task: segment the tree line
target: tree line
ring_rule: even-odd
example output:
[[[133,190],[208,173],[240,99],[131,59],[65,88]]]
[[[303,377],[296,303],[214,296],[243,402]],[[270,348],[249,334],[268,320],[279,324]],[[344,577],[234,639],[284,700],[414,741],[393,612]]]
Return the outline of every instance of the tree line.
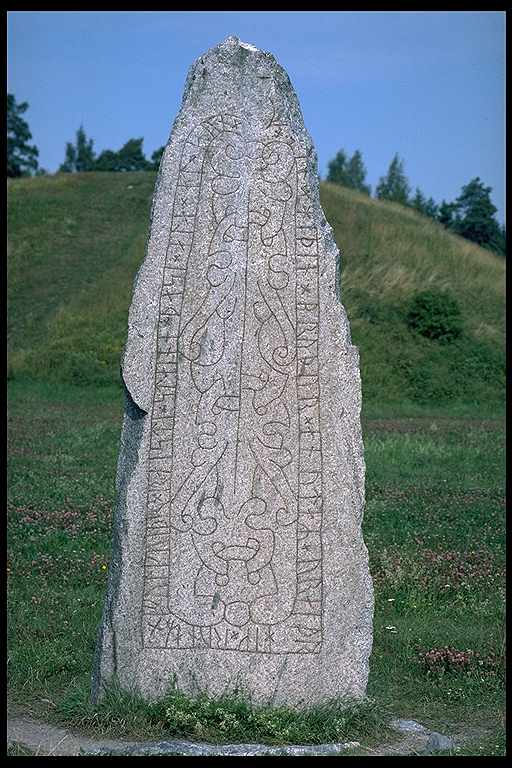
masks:
[[[163,146],[153,152],[149,161],[144,155],[142,147],[144,138],[131,138],[117,151],[107,149],[96,155],[93,139],[87,137],[82,124],[76,132],[75,141],[66,143],[64,160],[57,171],[67,173],[87,171],[134,171],[157,170],[165,147]],[[7,177],[18,177],[47,174],[46,170],[39,167],[38,160],[39,152],[36,146],[29,143],[33,138],[28,125],[23,116],[29,106],[27,102],[17,103],[14,94],[7,94]]]
[[[117,152],[109,149],[102,151],[97,157],[94,148],[94,140],[87,137],[82,124],[76,132],[75,144],[67,141],[65,151],[65,159],[57,171],[65,173],[95,171],[119,172],[157,170],[165,147],[161,147],[152,153],[150,161],[145,158],[142,147],[144,138],[130,138]]]
[[[492,188],[484,185],[479,177],[475,177],[466,185],[462,187],[461,194],[452,202],[443,201],[438,205],[431,196],[427,199],[418,186],[412,196],[410,185],[405,173],[403,160],[396,153],[385,175],[380,178],[375,190],[375,198],[405,205],[438,222],[448,229],[484,247],[503,255],[506,253],[506,229],[494,218],[497,210],[491,200]],[[66,143],[64,160],[58,172],[68,173],[90,171],[105,171],[116,172],[157,170],[165,147],[157,148],[148,161],[143,152],[143,138],[131,138],[117,151],[107,149],[96,155],[93,139],[87,137],[82,124],[76,132],[75,141]],[[27,102],[17,103],[13,94],[7,94],[7,176],[12,177],[46,174],[45,170],[38,165],[38,148],[30,143],[32,136],[28,124],[23,116],[29,106]],[[350,158],[342,148],[328,164],[327,181],[347,187],[371,196],[372,190],[366,182],[366,170],[361,151],[357,149]]]
[[[451,231],[501,255],[506,255],[506,228],[500,225],[495,216],[497,209],[491,201],[492,188],[484,184],[478,176],[462,187],[460,195],[452,202],[443,200],[438,205],[432,197],[427,198],[417,186],[413,195],[404,168],[404,162],[396,153],[391,161],[386,174],[380,178],[375,190],[375,198],[394,202],[409,207],[438,222]],[[342,148],[328,164],[327,181],[356,190],[371,197],[371,187],[366,184],[366,170],[360,150],[356,150],[351,157]]]

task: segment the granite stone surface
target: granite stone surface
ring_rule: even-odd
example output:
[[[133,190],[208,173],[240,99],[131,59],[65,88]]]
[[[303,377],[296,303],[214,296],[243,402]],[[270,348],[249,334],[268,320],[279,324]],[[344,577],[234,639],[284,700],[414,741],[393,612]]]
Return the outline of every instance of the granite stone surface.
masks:
[[[320,205],[316,155],[289,78],[272,55],[231,37],[196,60],[188,74],[182,103],[161,162],[154,195],[146,256],[135,279],[122,371],[126,400],[117,476],[118,495],[107,596],[97,644],[92,694],[96,701],[112,679],[148,698],[160,697],[174,684],[186,693],[244,691],[257,703],[307,705],[337,697],[361,697],[365,694],[372,641],[373,594],[361,524],[364,505],[364,463],[360,421],[361,391],[358,351],[352,344],[338,280],[339,253]]]

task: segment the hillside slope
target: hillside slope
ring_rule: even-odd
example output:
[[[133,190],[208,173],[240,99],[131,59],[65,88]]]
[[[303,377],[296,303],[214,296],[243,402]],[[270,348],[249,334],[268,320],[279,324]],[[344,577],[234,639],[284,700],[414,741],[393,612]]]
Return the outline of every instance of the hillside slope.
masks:
[[[369,402],[390,403],[399,401],[497,403],[504,397],[505,371],[504,338],[505,306],[504,260],[448,232],[433,222],[403,207],[378,201],[340,187],[322,183],[321,202],[342,253],[342,294],[351,323],[353,342],[360,348],[364,399]],[[118,382],[120,353],[124,344],[133,277],[144,256],[155,173],[84,173],[8,181],[8,328],[9,375],[96,384]],[[426,288],[450,292],[457,299],[463,315],[464,334],[447,346],[411,333],[404,319],[413,294]]]

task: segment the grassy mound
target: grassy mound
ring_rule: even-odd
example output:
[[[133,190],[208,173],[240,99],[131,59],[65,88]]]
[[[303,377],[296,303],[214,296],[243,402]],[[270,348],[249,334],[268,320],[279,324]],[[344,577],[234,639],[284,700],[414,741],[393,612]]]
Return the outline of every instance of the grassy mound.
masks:
[[[360,348],[363,395],[369,401],[393,402],[406,400],[435,403],[457,400],[476,404],[503,399],[505,383],[505,267],[503,259],[447,231],[433,221],[399,205],[379,201],[332,184],[322,184],[321,201],[342,253],[342,297],[351,322],[353,341]],[[407,317],[410,305],[416,295],[427,290],[454,297],[460,309],[463,333],[448,345],[412,332],[408,326]]]
[[[501,402],[505,385],[504,325],[505,319],[504,260],[448,232],[434,222],[403,207],[374,200],[344,188],[324,183],[321,187],[322,204],[342,253],[342,289],[355,343],[360,349],[364,399],[365,403],[418,403],[465,402],[473,406]],[[119,382],[119,361],[125,338],[133,278],[144,256],[155,173],[90,173],[12,180],[8,182],[8,307],[9,377],[98,385]],[[417,293],[426,290],[449,294],[460,307],[462,333],[448,344],[420,335],[407,325],[408,308]]]

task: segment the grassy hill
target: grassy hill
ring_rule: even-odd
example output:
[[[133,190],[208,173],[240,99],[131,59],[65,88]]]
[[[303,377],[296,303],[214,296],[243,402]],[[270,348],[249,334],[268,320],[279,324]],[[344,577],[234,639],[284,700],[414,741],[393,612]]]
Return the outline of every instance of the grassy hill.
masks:
[[[441,226],[401,206],[378,201],[325,182],[321,187],[322,204],[342,253],[342,295],[351,323],[353,342],[360,348],[364,400],[368,403],[466,403],[478,408],[501,404],[504,398],[505,376],[504,326],[505,320],[505,262],[501,258],[445,231]],[[8,330],[9,376],[86,384],[107,384],[119,381],[119,359],[126,338],[127,316],[134,275],[143,259],[155,173],[84,173],[8,181]],[[418,290],[449,291],[461,308],[464,330],[461,337],[447,345],[414,334],[406,324],[407,305]]]

